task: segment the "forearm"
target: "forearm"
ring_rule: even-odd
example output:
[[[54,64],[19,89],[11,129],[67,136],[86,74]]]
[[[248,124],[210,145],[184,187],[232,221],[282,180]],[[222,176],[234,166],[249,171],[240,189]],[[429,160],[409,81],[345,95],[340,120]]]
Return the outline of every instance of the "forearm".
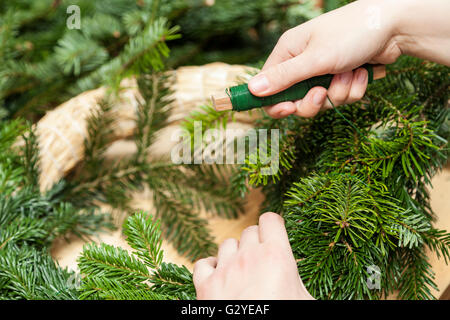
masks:
[[[394,39],[403,54],[414,56],[450,66],[450,0],[387,0],[396,12],[398,19],[394,23]]]
[[[266,112],[275,119],[294,114],[304,117],[313,117],[323,107],[328,107],[326,97],[330,98],[334,106],[352,103],[361,99],[367,87],[368,77],[367,72],[357,68],[366,63],[389,64],[394,63],[402,53],[450,66],[450,0],[358,0],[338,9],[328,12],[285,32],[280,39],[265,63],[261,73],[252,78],[247,87],[254,95],[262,97],[272,95],[282,91],[301,81],[323,74],[336,74],[328,89],[319,86],[312,88],[302,100],[280,103],[265,108]]]

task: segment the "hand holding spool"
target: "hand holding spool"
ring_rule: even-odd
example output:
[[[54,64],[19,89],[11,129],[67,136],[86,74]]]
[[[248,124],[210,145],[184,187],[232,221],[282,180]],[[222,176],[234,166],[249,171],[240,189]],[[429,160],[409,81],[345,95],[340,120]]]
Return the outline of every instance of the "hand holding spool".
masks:
[[[316,86],[320,86],[328,89],[331,83],[333,77],[332,73],[327,75],[317,76],[298,83],[287,89],[274,95],[263,97],[257,97],[250,92],[246,83],[235,87],[228,88],[224,94],[212,96],[213,107],[218,111],[232,110],[235,111],[245,111],[266,106],[269,106],[277,103],[302,99],[310,89]],[[364,68],[369,72],[369,84],[374,80],[384,78],[386,75],[386,67],[383,65],[376,65],[366,64],[361,67]]]

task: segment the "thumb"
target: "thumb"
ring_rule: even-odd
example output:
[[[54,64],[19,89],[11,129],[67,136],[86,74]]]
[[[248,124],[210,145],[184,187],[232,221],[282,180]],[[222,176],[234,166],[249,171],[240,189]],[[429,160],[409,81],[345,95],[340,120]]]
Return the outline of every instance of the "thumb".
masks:
[[[299,82],[315,76],[325,74],[331,71],[331,66],[322,59],[313,56],[312,50],[307,50],[299,55],[275,65],[270,66],[251,79],[248,84],[248,87],[252,94],[259,96],[266,96],[274,94],[284,90]]]

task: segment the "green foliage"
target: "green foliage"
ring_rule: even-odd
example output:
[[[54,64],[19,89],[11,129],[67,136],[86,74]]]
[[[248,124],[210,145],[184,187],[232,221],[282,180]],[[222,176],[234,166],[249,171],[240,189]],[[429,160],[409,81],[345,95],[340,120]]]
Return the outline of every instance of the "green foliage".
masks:
[[[183,120],[182,126],[188,136],[191,143],[191,147],[194,147],[194,139],[195,129],[199,130],[203,137],[206,131],[213,128],[218,129],[226,128],[227,123],[230,121],[234,121],[234,117],[233,112],[229,111],[216,111],[212,105],[203,105],[198,107],[198,109],[191,112],[188,117]],[[199,127],[195,128],[197,124]]]
[[[205,0],[178,0],[174,1],[146,0],[139,1],[133,0],[63,0],[59,1],[49,0],[34,1],[8,0],[0,3],[0,118],[18,116],[34,119],[55,106],[75,95],[106,83],[117,89],[120,79],[145,71],[162,69],[161,56],[166,57],[169,52],[164,42],[178,38],[178,28],[169,25],[181,25],[184,37],[173,44],[175,50],[168,64],[174,68],[181,64],[204,63],[218,60],[237,63],[260,60],[267,54],[282,31],[319,13],[310,3],[300,4],[294,0],[261,1],[231,0],[216,1],[212,7]],[[80,29],[68,29],[67,20],[73,15],[66,10],[72,5],[80,7]],[[243,43],[247,49],[242,50]]]
[[[121,78],[132,75],[143,68],[161,68],[160,56],[167,56],[168,50],[164,41],[177,38],[177,27],[171,28],[164,15],[160,15],[159,1],[136,1],[132,0],[100,1],[79,0],[75,1],[60,1],[46,0],[35,3],[18,0],[6,1],[0,5],[0,22],[3,40],[0,46],[0,72],[2,80],[0,84],[0,98],[7,115],[31,116],[30,111],[40,113],[85,90],[92,89],[104,83],[116,85]],[[80,29],[69,29],[66,22],[73,13],[68,13],[67,8],[71,5],[77,5],[80,9]],[[167,2],[163,7],[168,14],[177,9],[181,4],[174,5]]]
[[[110,60],[88,76],[80,79],[73,90],[73,94],[95,88],[100,83],[105,83],[114,88],[118,88],[121,79],[131,76],[140,74],[144,70],[149,70],[160,71],[164,66],[161,58],[168,56],[169,50],[165,42],[178,38],[178,27],[173,27],[169,29],[167,25],[167,19],[160,18],[147,26],[139,35],[132,38],[124,48],[120,56]],[[77,49],[80,46],[76,45]]]
[[[75,299],[78,295],[73,283],[75,274],[59,267],[50,257],[49,248],[54,239],[71,233],[86,238],[91,235],[106,228],[113,228],[107,215],[98,213],[95,207],[86,207],[81,210],[75,207],[69,202],[62,202],[56,197],[58,185],[46,193],[40,192],[37,182],[39,175],[37,164],[38,160],[37,144],[34,132],[22,121],[16,120],[8,123],[3,123],[0,132],[0,147],[2,151],[0,158],[0,288],[0,299]],[[17,145],[19,137],[22,137],[24,146],[20,149]]]
[[[233,190],[221,171],[217,172],[212,167],[192,165],[188,166],[175,164],[169,159],[152,156],[149,152],[159,130],[165,127],[170,113],[172,77],[166,73],[155,72],[139,76],[138,81],[139,89],[144,99],[137,108],[136,121],[137,130],[133,138],[138,150],[133,156],[118,160],[106,160],[104,154],[107,148],[112,142],[111,134],[114,121],[109,101],[102,102],[99,109],[93,114],[88,122],[88,137],[85,142],[85,159],[68,179],[60,193],[61,198],[71,201],[81,207],[104,203],[120,209],[130,211],[130,192],[146,187],[150,190],[157,217],[161,219],[162,229],[165,238],[172,242],[180,254],[185,255],[193,260],[216,253],[217,249],[207,225],[207,221],[199,216],[199,212],[206,208],[210,213],[230,218],[236,217],[243,201],[234,196]]]
[[[310,292],[318,299],[377,299],[395,292],[403,299],[430,299],[435,277],[424,251],[428,248],[447,262],[450,258],[450,233],[434,228],[428,190],[432,178],[447,161],[449,129],[449,68],[411,58],[403,58],[389,68],[387,78],[372,83],[363,101],[324,112],[312,119],[289,118],[277,120],[265,116],[255,124],[262,129],[279,129],[279,171],[271,176],[263,175],[264,163],[256,150],[240,168],[225,166],[176,165],[166,159],[154,157],[149,151],[156,139],[158,131],[166,126],[170,110],[171,78],[165,67],[218,61],[254,64],[266,57],[283,31],[321,13],[308,1],[301,3],[297,0],[220,0],[211,6],[202,0],[119,0],[34,1],[12,0],[0,3],[0,193],[0,299],[195,299],[192,276],[186,268],[162,262],[161,235],[171,241],[180,253],[193,259],[214,254],[216,249],[205,219],[198,215],[203,210],[225,217],[235,217],[241,205],[238,195],[244,196],[251,186],[261,186],[266,197],[265,209],[283,214],[300,274]],[[38,187],[39,175],[36,137],[28,124],[11,118],[22,116],[35,120],[46,110],[82,91],[108,83],[117,94],[121,78],[136,76],[143,99],[138,106],[134,139],[138,150],[133,156],[115,161],[106,158],[115,119],[111,111],[114,95],[102,102],[89,120],[84,159],[68,176],[43,194]],[[77,290],[77,274],[57,266],[48,253],[53,239],[73,233],[84,238],[111,226],[108,216],[97,211],[100,203],[131,212],[129,192],[143,188],[150,189],[158,223],[142,212],[127,219],[123,230],[133,252],[103,244],[87,244],[80,259],[81,285]],[[229,112],[217,112],[208,105],[192,115],[183,125],[192,139],[195,121],[202,121],[201,134],[212,128],[223,128],[234,116]],[[69,30],[66,26],[68,4],[80,5],[82,15],[81,30]],[[367,285],[371,265],[380,268],[381,290],[370,290]],[[350,1],[326,1],[325,10],[330,10]],[[171,56],[166,43],[170,39],[173,50]],[[276,142],[269,140],[269,154]]]
[[[236,18],[247,22],[246,27],[250,32],[258,25],[258,32],[266,32],[269,23],[276,17],[287,17],[282,10],[300,6],[296,1],[265,2],[258,5],[239,0],[223,1],[210,8],[203,0],[160,1],[154,0],[135,1],[129,0],[99,1],[43,1],[32,3],[16,0],[0,4],[0,24],[2,41],[0,45],[0,118],[22,116],[35,120],[44,111],[78,93],[107,83],[117,92],[121,78],[136,75],[144,102],[139,105],[136,120],[137,129],[134,139],[138,150],[133,157],[111,162],[105,158],[105,152],[111,143],[111,134],[115,119],[111,111],[114,95],[102,102],[88,121],[88,137],[85,142],[85,158],[66,179],[56,184],[45,196],[52,201],[52,219],[41,224],[53,227],[56,236],[47,237],[46,246],[50,245],[52,239],[69,231],[80,235],[92,233],[92,228],[102,223],[94,211],[99,202],[124,210],[131,210],[129,203],[129,192],[146,187],[151,190],[157,216],[161,218],[162,230],[167,239],[171,240],[180,252],[193,259],[215,253],[216,247],[209,233],[206,220],[197,215],[202,209],[226,217],[235,217],[241,204],[228,180],[233,168],[224,169],[217,166],[181,166],[172,164],[166,159],[158,159],[149,154],[149,149],[155,140],[157,132],[167,124],[171,80],[163,71],[169,52],[166,41],[174,40],[177,53],[168,62],[173,67],[182,64],[201,46],[222,35],[247,40],[248,36],[241,37],[244,28],[234,23]],[[36,142],[34,134],[28,130],[24,137],[25,145],[24,154],[1,159],[1,190],[12,194],[18,187],[39,197],[37,165],[38,156],[28,147]],[[16,238],[36,239],[43,236],[42,228],[31,218],[29,222],[21,219],[20,226],[12,224],[7,234],[16,234]],[[81,30],[69,30],[66,25],[68,5],[79,5],[81,14]],[[178,27],[169,27],[179,22],[185,25],[184,39],[179,39]],[[6,137],[13,131],[14,121],[1,134]],[[16,122],[16,136],[27,131]],[[211,18],[196,20],[203,9]],[[26,199],[19,198],[17,208],[24,208]],[[290,12],[290,19],[305,13]],[[238,6],[249,8],[230,14]],[[196,32],[190,27],[193,20],[197,21]],[[264,28],[257,20],[264,15]],[[205,61],[214,55],[205,52]],[[1,146],[5,151],[11,145],[3,145],[4,139]],[[148,264],[150,258],[141,256]],[[22,196],[22,190],[13,196]],[[218,52],[216,47],[211,52]]]
[[[430,288],[435,288],[433,271],[423,251],[428,248],[447,262],[449,257],[450,233],[432,227],[433,214],[427,189],[433,176],[447,161],[447,147],[449,115],[448,108],[449,68],[414,58],[402,57],[396,64],[389,66],[387,78],[372,84],[361,102],[322,113],[313,119],[287,118],[276,121],[264,115],[257,123],[257,129],[278,129],[280,133],[279,148],[280,169],[272,176],[265,175],[261,170],[267,166],[260,160],[259,149],[247,156],[245,163],[231,181],[237,193],[244,197],[250,186],[263,186],[266,207],[261,212],[274,211],[284,215],[301,276],[313,296],[324,299],[377,299],[398,291],[400,298],[409,299],[433,298]],[[220,114],[205,107],[188,118],[184,126],[192,137],[195,121],[204,121],[203,133],[209,128],[225,128],[230,117],[228,113]],[[376,266],[381,270],[381,290],[369,290],[366,280],[370,278],[367,267]],[[269,154],[273,151],[269,141]]]
[[[143,212],[138,212],[127,219],[124,225],[124,232],[127,242],[133,250],[131,254],[124,249],[103,244],[86,244],[78,261],[80,270],[83,277],[79,291],[81,299],[136,300],[188,299],[195,299],[195,291],[192,281],[192,275],[186,268],[163,262],[163,253],[161,249],[162,240],[159,221],[153,221],[153,217]]]
[[[405,282],[405,276],[414,266],[404,264],[403,256],[411,258],[410,254],[415,254],[432,232],[431,224],[425,215],[414,215],[407,209],[402,208],[399,201],[390,197],[384,186],[376,187],[368,184],[353,175],[329,175],[304,178],[288,192],[285,207],[288,212],[285,216],[293,250],[298,260],[299,273],[313,296],[331,299],[370,298],[380,298],[381,294],[393,293],[385,284],[396,289],[407,286],[406,292],[401,292],[400,298],[430,298],[428,284],[432,284],[432,272],[424,254],[420,255],[422,261],[413,261],[424,270],[416,274],[418,283],[416,291]],[[376,266],[381,269],[382,290],[369,290],[366,281],[369,277],[367,268],[371,266]],[[406,274],[399,278],[386,271],[394,267],[404,269]],[[442,251],[448,258],[448,248],[450,244],[447,233],[438,243],[447,248]]]
[[[376,299],[398,290],[399,297],[405,299],[432,299],[430,288],[435,288],[433,271],[424,253],[426,247],[448,261],[450,246],[450,233],[432,227],[433,214],[427,189],[433,176],[447,161],[449,71],[448,67],[403,56],[396,64],[389,66],[387,78],[372,83],[361,102],[323,112],[312,119],[300,119],[292,116],[278,121],[264,116],[257,127],[266,129],[279,128],[282,142],[291,137],[288,147],[280,153],[280,158],[293,156],[274,179],[268,179],[244,165],[241,173],[233,179],[236,186],[242,188],[246,181],[253,185],[262,184],[266,199],[267,210],[283,214],[302,279],[314,297],[324,299]],[[381,290],[369,290],[366,281],[370,275],[366,269],[375,265],[381,270]]]
[[[198,2],[196,6],[187,9],[174,20],[183,32],[183,39],[175,45],[170,65],[175,66],[181,64],[203,64],[216,61],[221,61],[233,64],[253,64],[266,58],[283,32],[320,14],[321,10],[316,8],[313,1],[281,0],[261,0],[257,1],[239,0],[221,0],[215,1],[213,6],[205,5],[206,1]]]
[[[292,143],[293,141],[292,137],[285,135],[278,141],[275,140],[278,145],[276,149],[273,145],[272,139],[268,140],[267,147],[263,144],[259,144],[256,150],[248,155],[241,169],[245,174],[239,178],[244,179],[247,175],[249,184],[254,186],[265,185],[268,183],[269,179],[274,183],[280,180],[280,178],[284,171],[290,171],[295,160],[294,148]],[[272,157],[276,157],[280,164],[275,168],[268,166],[267,159]]]
[[[75,286],[75,273],[69,271],[61,268],[55,263],[45,249],[40,250],[26,245],[19,247],[11,247],[7,249],[2,249],[0,256],[0,276],[1,274],[0,287],[1,299],[16,300],[16,299],[39,300],[73,300],[78,298],[78,293]]]
[[[155,157],[149,153],[158,131],[166,126],[170,112],[172,76],[163,71],[169,50],[165,42],[178,38],[178,28],[170,28],[167,19],[152,11],[153,16],[138,16],[139,12],[144,13],[135,6],[160,10],[169,6],[159,6],[158,1],[147,1],[142,4],[133,3],[134,15],[126,15],[126,28],[120,28],[117,20],[126,10],[122,12],[119,7],[127,7],[131,1],[117,0],[115,8],[104,7],[102,2],[90,3],[86,1],[78,1],[82,12],[89,13],[101,8],[104,15],[98,18],[104,22],[110,22],[112,28],[127,29],[133,35],[126,37],[126,43],[116,57],[108,59],[98,41],[104,41],[110,37],[104,29],[98,29],[97,16],[86,15],[87,23],[80,31],[66,31],[55,52],[55,63],[64,68],[62,72],[76,84],[70,87],[76,91],[78,85],[82,90],[89,89],[101,83],[109,83],[116,93],[120,89],[119,83],[124,77],[137,76],[139,90],[143,98],[137,109],[135,142],[138,150],[132,157],[110,161],[105,156],[106,151],[113,141],[112,129],[116,119],[111,108],[116,94],[111,94],[101,102],[88,120],[84,160],[62,181],[56,184],[49,193],[53,203],[54,222],[47,222],[62,235],[67,231],[81,235],[90,232],[90,227],[101,224],[93,211],[101,202],[122,210],[130,210],[130,191],[145,188],[150,189],[157,215],[161,218],[164,236],[171,240],[180,253],[194,259],[203,256],[214,254],[217,249],[207,227],[207,220],[198,216],[202,209],[227,217],[235,217],[242,203],[234,197],[229,183],[220,177],[225,182],[221,185],[216,184],[218,175],[206,168],[176,166],[168,159]],[[36,144],[36,138],[31,130],[24,134],[24,155],[18,155],[1,161],[0,188],[12,192],[18,187],[10,182],[13,176],[24,187],[27,183],[33,190],[38,188],[37,154],[30,146]],[[11,125],[2,130],[1,146],[6,150],[12,143],[14,137],[26,131],[18,121],[12,121]],[[39,226],[30,224],[29,228],[17,227],[22,232],[39,232]],[[144,20],[141,26],[132,26],[132,16]],[[40,80],[55,82],[55,78],[40,77]],[[92,55],[96,55],[104,62],[95,64],[97,59]],[[82,37],[92,37],[85,42]],[[55,238],[48,237],[48,244]],[[206,184],[200,183],[203,176]],[[52,93],[46,87],[46,94]],[[32,224],[35,217],[29,217]],[[21,209],[25,204],[19,203]],[[73,81],[75,74],[78,80]],[[45,89],[43,84],[39,89]],[[10,165],[16,163],[23,165]]]
[[[135,251],[135,254],[149,266],[152,268],[157,268],[161,263],[163,258],[161,249],[162,241],[160,235],[159,224],[147,224],[143,215],[138,215],[133,219],[129,219],[124,225],[124,233],[128,238],[130,244]]]

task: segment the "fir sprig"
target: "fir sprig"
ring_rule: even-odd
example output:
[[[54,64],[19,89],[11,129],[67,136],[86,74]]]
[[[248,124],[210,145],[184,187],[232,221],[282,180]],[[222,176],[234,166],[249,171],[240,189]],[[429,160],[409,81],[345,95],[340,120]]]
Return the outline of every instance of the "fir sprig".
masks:
[[[103,244],[99,245],[93,244],[85,245],[81,256],[78,260],[80,270],[83,276],[80,291],[82,299],[113,299],[120,300],[124,299],[143,300],[182,299],[195,299],[195,292],[192,281],[192,275],[184,266],[180,267],[173,264],[162,262],[163,254],[161,247],[161,235],[159,221],[153,220],[153,217],[143,212],[138,212],[128,218],[124,225],[127,243],[135,250],[130,253],[123,249]]]
[[[0,232],[0,299],[76,299],[78,295],[75,285],[75,273],[59,267],[50,256],[49,247],[56,238],[65,236],[70,233],[86,238],[95,233],[102,230],[112,228],[108,215],[99,213],[95,207],[86,207],[81,210],[75,207],[69,202],[63,202],[57,197],[59,184],[47,193],[41,193],[37,182],[39,178],[38,161],[38,147],[35,135],[25,123],[18,120],[2,124],[0,131],[0,144],[3,151],[0,159]],[[21,137],[24,147],[18,148]]]

